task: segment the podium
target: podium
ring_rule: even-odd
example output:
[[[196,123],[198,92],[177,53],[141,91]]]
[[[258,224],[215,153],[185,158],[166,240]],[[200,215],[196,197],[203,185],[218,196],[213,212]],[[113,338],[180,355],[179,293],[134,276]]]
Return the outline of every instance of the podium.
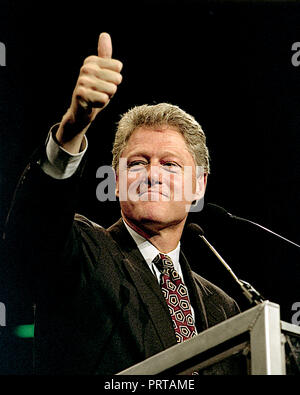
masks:
[[[193,338],[182,343],[173,346],[117,374],[121,375],[189,375],[193,374],[202,375],[300,375],[300,327],[280,320],[280,305],[267,301],[260,304],[202,332]]]

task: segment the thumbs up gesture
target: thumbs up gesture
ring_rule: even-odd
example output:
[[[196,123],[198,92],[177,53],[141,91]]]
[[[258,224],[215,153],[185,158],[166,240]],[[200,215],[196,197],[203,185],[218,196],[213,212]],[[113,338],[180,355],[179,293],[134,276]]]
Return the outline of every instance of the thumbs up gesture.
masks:
[[[111,98],[116,92],[118,86],[122,80],[121,72],[123,64],[120,61],[112,58],[112,44],[110,35],[107,33],[101,33],[99,37],[98,46],[98,56],[90,56],[86,58],[80,70],[79,76],[72,96],[71,105],[64,117],[58,130],[56,136],[59,143],[65,148],[74,153],[78,152],[83,136],[91,123],[97,115],[109,102]]]
[[[80,72],[75,92],[75,99],[79,100],[82,106],[88,108],[102,108],[106,106],[112,96],[116,93],[117,87],[121,82],[122,78],[120,72],[122,68],[122,64],[119,60],[112,59],[112,45],[110,36],[106,33],[101,33],[99,37],[98,46],[98,56],[91,56],[86,59],[85,60]]]

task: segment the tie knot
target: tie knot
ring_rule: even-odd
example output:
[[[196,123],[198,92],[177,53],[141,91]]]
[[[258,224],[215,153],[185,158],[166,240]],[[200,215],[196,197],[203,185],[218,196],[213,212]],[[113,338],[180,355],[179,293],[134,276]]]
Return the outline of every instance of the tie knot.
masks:
[[[154,258],[153,262],[161,273],[165,274],[169,274],[169,270],[170,271],[174,270],[174,266],[172,261],[170,257],[167,255],[160,253]]]

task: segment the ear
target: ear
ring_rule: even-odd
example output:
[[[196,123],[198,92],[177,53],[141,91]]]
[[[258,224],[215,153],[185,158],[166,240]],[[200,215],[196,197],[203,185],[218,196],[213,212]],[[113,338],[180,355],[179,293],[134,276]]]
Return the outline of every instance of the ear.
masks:
[[[117,172],[114,168],[115,182],[115,194],[118,199],[119,197],[119,173],[117,169]]]
[[[206,190],[207,180],[208,174],[206,173],[201,173],[203,174],[199,174],[196,180],[196,185],[195,200],[197,201],[203,198]]]

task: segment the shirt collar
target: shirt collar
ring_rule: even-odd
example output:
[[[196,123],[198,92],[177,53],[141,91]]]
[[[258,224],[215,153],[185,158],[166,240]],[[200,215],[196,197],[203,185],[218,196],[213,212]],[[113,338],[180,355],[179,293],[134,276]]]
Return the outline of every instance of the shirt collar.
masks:
[[[142,255],[151,269],[152,269],[152,265],[153,259],[161,252],[157,248],[146,239],[134,230],[123,220],[123,222],[127,229],[130,234],[134,240]],[[173,263],[176,270],[179,271],[179,264],[180,244],[180,240],[177,247],[173,250],[166,254],[170,257]]]

